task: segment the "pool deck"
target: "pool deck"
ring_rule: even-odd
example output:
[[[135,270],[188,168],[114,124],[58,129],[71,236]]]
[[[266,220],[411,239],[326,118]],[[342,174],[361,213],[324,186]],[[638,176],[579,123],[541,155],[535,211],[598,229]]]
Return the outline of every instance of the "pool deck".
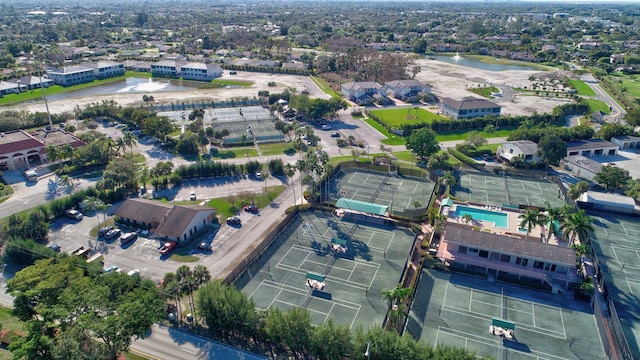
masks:
[[[520,220],[519,216],[524,212],[520,210],[505,208],[497,206],[479,206],[467,204],[462,204],[454,203],[451,208],[445,207],[442,208],[442,214],[446,215],[448,223],[466,224],[462,218],[455,215],[456,209],[458,205],[470,208],[474,208],[486,211],[490,211],[507,214],[507,228],[501,227],[497,227],[494,222],[474,219],[466,225],[478,227],[483,231],[489,233],[519,238],[524,239],[540,241],[541,237],[545,235],[544,231],[549,229],[544,229],[540,226],[534,226],[528,236],[526,232],[519,231]],[[570,243],[554,236],[551,236],[547,243],[552,245],[568,247]]]

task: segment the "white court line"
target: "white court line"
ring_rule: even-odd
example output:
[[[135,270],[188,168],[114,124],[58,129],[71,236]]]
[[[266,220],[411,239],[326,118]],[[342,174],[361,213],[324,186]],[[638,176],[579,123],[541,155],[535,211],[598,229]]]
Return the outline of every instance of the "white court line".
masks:
[[[262,281],[258,288],[263,285],[267,287],[275,288],[280,290],[279,294],[273,300],[285,304],[292,305],[295,307],[299,307],[299,304],[294,304],[283,301],[277,299],[283,291],[298,295],[306,296],[307,292],[298,288],[294,288],[284,284],[273,282],[266,280]],[[324,302],[333,304],[337,305],[354,310],[359,310],[362,306],[360,304],[344,300],[328,300],[318,297],[313,298]],[[315,311],[319,313],[325,314],[324,312]]]
[[[470,297],[468,309],[469,312],[473,312],[471,310],[471,305],[473,301],[473,289],[470,289]]]
[[[536,327],[535,320],[535,307],[533,302],[531,302],[532,310],[531,315],[532,313],[533,325],[535,327]]]
[[[632,295],[635,295],[632,289],[630,284],[629,279],[625,278],[625,282],[626,281],[630,291]]]
[[[621,263],[619,259],[615,250],[615,247],[612,243],[611,247],[615,258],[617,263],[619,264],[617,265],[621,265]]]
[[[495,340],[489,340],[485,338],[463,331],[455,329],[438,326],[438,335],[440,331],[446,334],[459,337],[478,342],[482,344],[491,346],[500,349],[504,349],[500,341],[500,343]],[[569,360],[569,359],[560,357],[555,355],[534,350],[530,350],[532,354],[531,355],[520,351],[506,348],[510,351],[529,356],[534,356],[538,359],[540,359],[540,355],[533,355],[533,353],[540,354],[545,357],[541,359],[547,359]],[[456,332],[462,334],[464,335],[460,335],[456,334]]]
[[[623,222],[620,222],[620,224],[625,232],[625,233],[628,238],[630,236],[627,230],[626,231],[626,227],[625,227]]]
[[[490,306],[503,308],[505,306],[503,305],[498,305],[491,303],[486,302],[477,300],[473,300],[473,302],[481,304]],[[507,310],[511,310],[516,312],[520,312],[526,314],[531,314],[530,312],[507,306],[506,308]],[[511,298],[507,296],[507,297],[504,298],[512,299]]]
[[[561,332],[551,329],[547,329],[538,327],[534,327],[530,325],[523,322],[518,322],[518,326],[528,331],[533,332],[544,335],[561,339],[566,340],[566,332],[561,333]],[[493,316],[478,312],[474,311],[467,311],[466,309],[445,305],[442,310],[453,312],[481,320],[482,321],[490,321],[493,317]]]

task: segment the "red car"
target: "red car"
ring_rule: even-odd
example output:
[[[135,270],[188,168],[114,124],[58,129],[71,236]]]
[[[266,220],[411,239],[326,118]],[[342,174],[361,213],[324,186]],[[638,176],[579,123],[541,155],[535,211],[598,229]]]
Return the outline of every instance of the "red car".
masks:
[[[248,206],[244,206],[243,208],[245,212],[254,213],[254,214],[259,212],[259,208],[255,205],[246,205]]]
[[[176,247],[177,243],[175,242],[167,242],[163,244],[163,245],[159,250],[160,254],[165,255],[167,254]]]

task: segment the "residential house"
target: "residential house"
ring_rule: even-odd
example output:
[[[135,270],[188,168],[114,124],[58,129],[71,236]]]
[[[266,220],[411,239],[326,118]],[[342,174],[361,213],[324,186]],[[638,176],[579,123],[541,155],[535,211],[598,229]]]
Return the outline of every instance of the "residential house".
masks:
[[[400,80],[390,81],[385,83],[385,87],[388,94],[400,100],[407,102],[414,102],[418,101],[421,94],[429,92],[431,90],[429,86],[421,81],[412,79],[410,80]]]
[[[536,143],[529,140],[520,140],[518,141],[511,141],[503,143],[502,146],[498,147],[496,155],[499,160],[505,161],[511,163],[514,158],[520,156],[527,162],[537,162],[541,160],[537,153],[538,151],[538,146]]]
[[[387,95],[385,87],[384,87],[376,82],[350,82],[341,85],[342,95],[347,99],[359,105],[367,105],[373,103],[373,95],[378,94],[385,96]]]
[[[170,60],[159,61],[151,64],[150,69],[152,76],[157,77],[161,77],[180,78],[180,65],[176,61]]]
[[[181,66],[179,71],[182,78],[187,80],[210,81],[221,76],[223,71],[219,65],[215,64],[209,64],[192,62]]]
[[[455,120],[460,119],[478,117],[489,115],[500,116],[501,106],[484,99],[469,97],[467,97],[461,100],[456,100],[449,98],[443,98],[441,101],[441,112]]]
[[[554,293],[561,291],[568,291],[578,280],[576,265],[576,252],[569,247],[559,246],[517,236],[511,236],[475,230],[471,227],[458,224],[448,223],[438,248],[437,257],[453,268],[482,273],[492,278],[508,280],[527,281],[548,287]]]
[[[0,81],[0,96],[1,96],[9,94],[17,94],[21,92],[20,87],[21,89],[21,86],[14,82],[6,81]]]
[[[192,238],[195,234],[209,226],[216,218],[214,209],[208,207],[197,205],[174,205],[166,204],[151,200],[136,198],[129,198],[118,209],[115,214],[121,220],[134,226],[151,230],[155,238],[180,242],[187,241]]]
[[[598,156],[607,155],[616,155],[618,150],[619,150],[619,146],[615,144],[605,140],[599,139],[590,139],[588,140],[574,141],[566,143],[567,149],[567,156],[578,155],[582,155],[586,157]]]
[[[125,68],[123,63],[116,62],[112,61],[99,61],[88,65],[94,68],[95,75],[97,79],[103,79],[121,76],[124,76],[125,72]]]
[[[610,57],[610,64],[624,64],[625,54],[612,54]]]
[[[42,87],[47,88],[53,84],[53,81],[47,78],[43,78],[36,76],[25,76],[15,79],[10,79],[9,81],[20,85],[21,91],[22,92],[24,91],[37,89]]]
[[[138,72],[150,72],[151,64],[151,63],[143,61],[129,60],[127,60],[123,62],[125,69],[126,70],[130,70]]]
[[[47,70],[47,75],[53,82],[55,84],[63,86],[68,86],[90,82],[96,80],[94,68],[82,65],[76,66],[65,67],[61,69],[53,69]]]

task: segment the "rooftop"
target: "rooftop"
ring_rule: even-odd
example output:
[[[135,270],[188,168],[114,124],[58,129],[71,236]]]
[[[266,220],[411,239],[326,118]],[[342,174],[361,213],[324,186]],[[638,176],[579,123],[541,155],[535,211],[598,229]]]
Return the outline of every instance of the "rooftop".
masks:
[[[585,150],[598,149],[608,147],[617,147],[619,146],[608,141],[600,139],[590,139],[588,140],[572,141],[566,143],[567,149],[569,151]]]
[[[443,98],[442,103],[447,105],[453,108],[458,110],[481,109],[500,107],[500,106],[494,103],[484,99],[475,98],[471,97],[468,97],[461,100],[456,100],[449,98]]]
[[[563,161],[572,164],[576,165],[589,171],[593,173],[599,173],[602,168],[602,164],[590,158],[580,155],[571,155],[573,156],[568,156],[563,159]]]

